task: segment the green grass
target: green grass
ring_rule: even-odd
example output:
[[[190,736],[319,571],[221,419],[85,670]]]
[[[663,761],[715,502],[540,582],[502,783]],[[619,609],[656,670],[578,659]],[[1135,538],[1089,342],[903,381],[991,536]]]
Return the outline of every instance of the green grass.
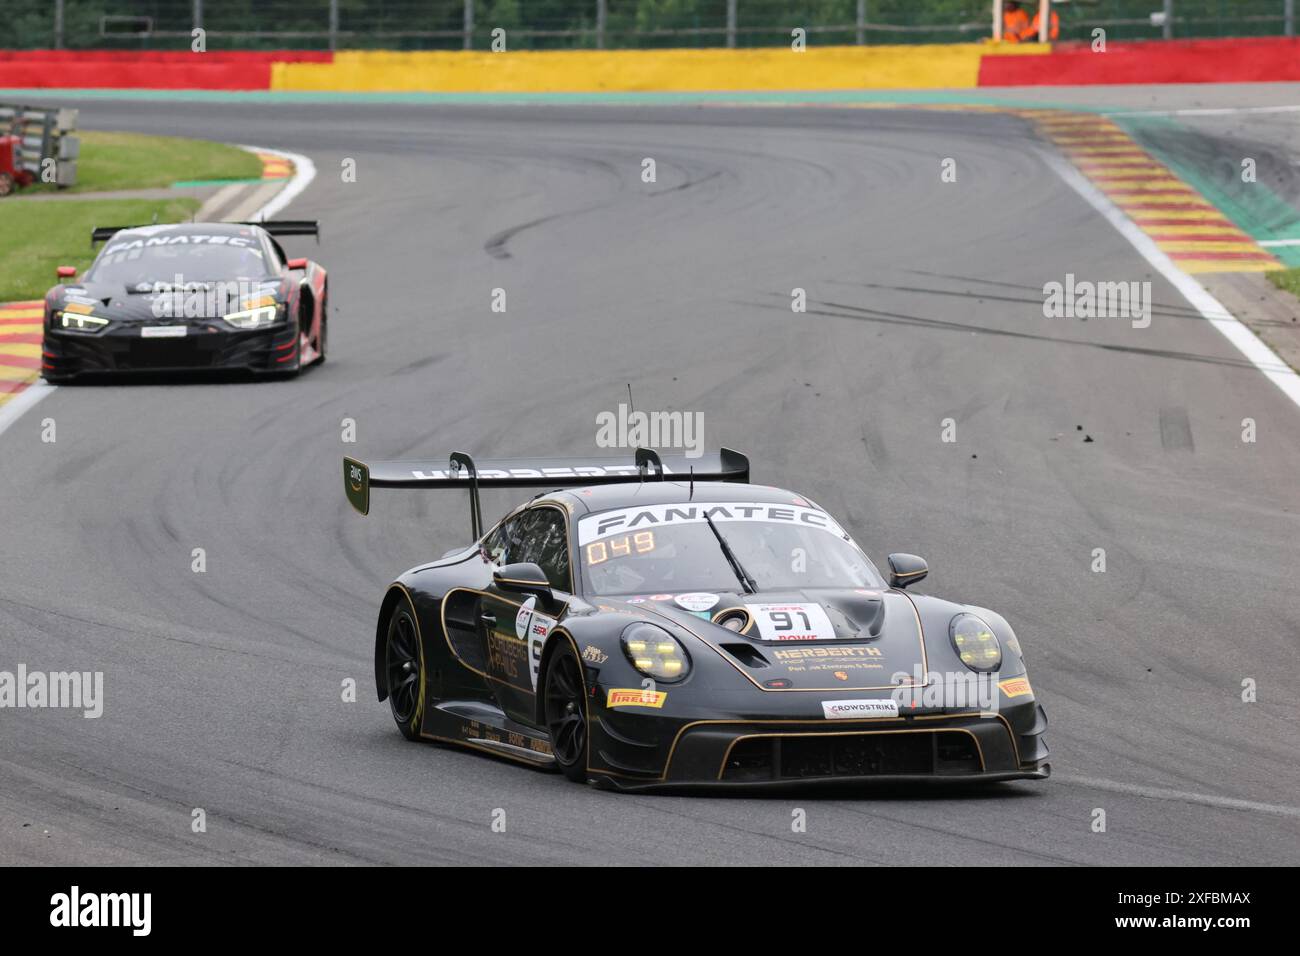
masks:
[[[158,222],[175,222],[189,218],[200,203],[191,197],[165,200],[94,200],[25,202],[11,197],[2,201],[4,228],[0,229],[0,302],[39,299],[56,283],[55,268],[60,265],[74,265],[79,273],[91,263],[96,253],[89,242],[92,227],[151,223],[156,215]]]
[[[79,272],[89,265],[95,254],[88,239],[93,226],[180,221],[190,217],[200,204],[193,198],[157,200],[98,200],[91,198],[60,201],[22,201],[25,194],[56,191],[53,185],[37,184],[0,202],[0,302],[41,298],[55,281],[54,269],[59,265],[75,265]],[[170,187],[176,181],[261,178],[261,164],[257,157],[233,146],[204,141],[129,133],[82,131],[77,185],[60,193],[81,193]]]
[[[1300,298],[1300,267],[1282,270],[1277,270],[1266,273],[1270,281],[1279,289],[1290,293]]]
[[[81,139],[80,157],[77,162],[78,183],[62,192],[73,193],[170,187],[172,183],[180,181],[228,179],[256,179],[261,177],[261,162],[256,156],[234,146],[198,140],[130,133],[85,131],[77,134]],[[57,187],[40,183],[20,192],[55,191]]]

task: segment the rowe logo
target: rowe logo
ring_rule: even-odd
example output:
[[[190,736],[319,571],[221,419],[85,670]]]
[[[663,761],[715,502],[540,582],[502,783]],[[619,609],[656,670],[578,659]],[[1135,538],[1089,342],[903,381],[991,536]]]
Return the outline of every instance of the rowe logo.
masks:
[[[78,886],[73,885],[69,893],[56,893],[51,898],[50,924],[55,927],[131,927],[134,936],[149,936],[151,929],[151,893],[81,893]]]

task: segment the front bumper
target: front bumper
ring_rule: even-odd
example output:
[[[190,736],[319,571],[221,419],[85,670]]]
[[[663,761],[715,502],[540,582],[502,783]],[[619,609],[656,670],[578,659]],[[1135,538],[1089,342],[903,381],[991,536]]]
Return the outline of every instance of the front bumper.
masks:
[[[192,371],[201,370],[236,370],[258,372],[292,371],[298,364],[298,333],[294,324],[262,330],[250,331],[225,330],[212,326],[191,326],[183,338],[144,338],[138,328],[108,331],[95,335],[46,329],[42,346],[42,373],[49,380],[63,381],[86,375],[122,373]]]
[[[863,721],[701,720],[682,723],[668,739],[666,749],[646,747],[625,719],[614,726],[607,712],[593,728],[589,768],[592,778],[609,787],[631,790],[693,786],[789,787],[816,784],[855,784],[871,782],[982,781],[1047,778],[1050,773],[1047,747],[1042,737],[1048,723],[1041,705],[1031,701],[993,714],[927,714],[896,719]]]

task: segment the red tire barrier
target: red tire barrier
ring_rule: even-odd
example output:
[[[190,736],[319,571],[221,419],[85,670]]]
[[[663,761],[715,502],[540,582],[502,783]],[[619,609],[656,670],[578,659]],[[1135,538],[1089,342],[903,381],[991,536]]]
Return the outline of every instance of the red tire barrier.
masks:
[[[1016,56],[985,55],[980,62],[979,86],[1087,85],[1120,84],[1300,81],[1300,38],[1247,38],[1215,40],[1161,41],[1109,44],[1105,53],[1093,52],[1088,44],[1061,45],[1045,56]]]

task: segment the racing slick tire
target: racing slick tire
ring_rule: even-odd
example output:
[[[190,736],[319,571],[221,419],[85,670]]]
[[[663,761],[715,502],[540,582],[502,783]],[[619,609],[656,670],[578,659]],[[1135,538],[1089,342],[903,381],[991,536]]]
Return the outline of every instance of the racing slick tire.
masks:
[[[554,758],[559,769],[569,780],[581,783],[587,780],[586,762],[588,729],[585,702],[585,687],[581,664],[568,641],[558,643],[548,662],[544,678],[543,705],[546,727],[550,737]]]
[[[396,608],[389,621],[385,647],[385,669],[388,697],[393,718],[403,736],[409,740],[419,740],[424,700],[425,673],[422,651],[414,618],[409,606],[404,601]]]

